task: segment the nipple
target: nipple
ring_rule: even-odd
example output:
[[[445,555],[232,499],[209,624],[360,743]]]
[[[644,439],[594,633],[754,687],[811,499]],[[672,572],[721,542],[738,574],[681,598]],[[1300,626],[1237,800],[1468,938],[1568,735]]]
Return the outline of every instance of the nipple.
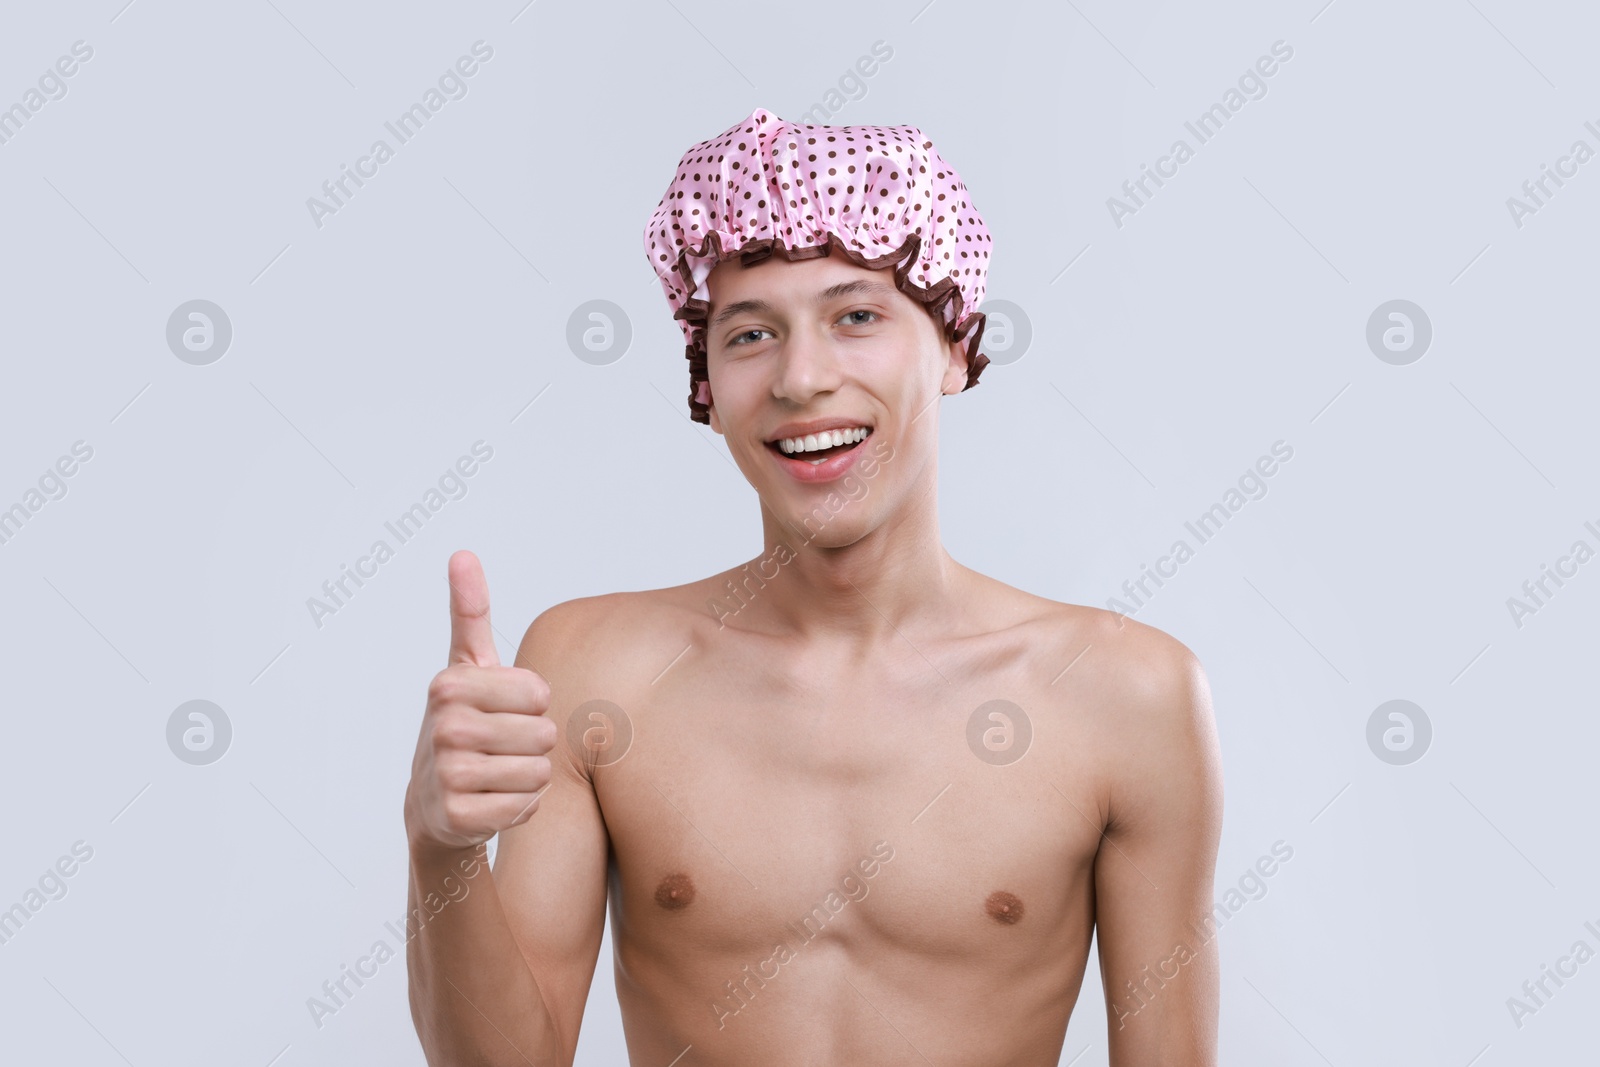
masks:
[[[1001,890],[993,892],[987,899],[985,905],[988,916],[996,922],[1007,925],[1013,925],[1020,921],[1024,913],[1023,901],[1015,895],[1007,891]]]
[[[672,873],[663,878],[656,889],[654,897],[656,903],[666,910],[675,911],[685,908],[694,901],[695,888],[691,879],[684,873]]]

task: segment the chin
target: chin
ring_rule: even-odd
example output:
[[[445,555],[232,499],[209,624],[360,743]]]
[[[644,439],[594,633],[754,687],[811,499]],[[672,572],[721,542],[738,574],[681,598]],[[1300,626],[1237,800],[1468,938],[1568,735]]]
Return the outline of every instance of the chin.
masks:
[[[849,515],[847,511],[855,505],[843,497],[844,507],[838,514],[828,516],[827,505],[819,504],[807,511],[792,513],[788,516],[788,525],[791,534],[802,551],[806,548],[841,548],[854,544],[869,532],[869,526],[862,515]]]

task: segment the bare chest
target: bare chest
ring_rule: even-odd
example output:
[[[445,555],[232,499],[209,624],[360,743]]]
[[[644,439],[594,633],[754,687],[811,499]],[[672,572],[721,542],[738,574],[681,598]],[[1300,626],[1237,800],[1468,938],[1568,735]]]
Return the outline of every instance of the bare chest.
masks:
[[[593,779],[613,846],[612,915],[620,953],[645,961],[689,954],[723,969],[744,960],[773,969],[788,954],[833,952],[917,962],[988,957],[1015,965],[1045,954],[1085,951],[1092,922],[1092,864],[1100,839],[1094,760],[1078,739],[1073,715],[1053,708],[1047,694],[997,678],[968,678],[959,684],[935,676],[914,681],[884,679],[810,689],[748,681],[668,688],[630,711],[632,738],[624,758],[598,769]]]

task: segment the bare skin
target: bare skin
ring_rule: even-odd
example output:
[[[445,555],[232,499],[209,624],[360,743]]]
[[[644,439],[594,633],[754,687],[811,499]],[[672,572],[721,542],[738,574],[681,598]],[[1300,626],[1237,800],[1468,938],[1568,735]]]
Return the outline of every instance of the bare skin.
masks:
[[[471,888],[428,919],[408,946],[413,1015],[431,1063],[571,1064],[609,900],[619,1000],[632,1064],[1056,1064],[1097,928],[1114,1067],[1215,1067],[1218,970],[1215,942],[1205,937],[1222,805],[1220,763],[1205,676],[1188,648],[1159,631],[1113,614],[1035,597],[961,566],[939,544],[936,499],[937,399],[965,383],[965,346],[945,342],[926,313],[897,290],[812,296],[842,282],[888,282],[887,274],[828,259],[716,268],[709,348],[713,426],[761,498],[765,549],[745,566],[675,588],[585,598],[551,607],[530,625],[513,666],[497,665],[482,571],[469,552],[451,558],[452,664],[434,680],[406,805],[414,908],[453,871]],[[817,485],[797,479],[765,445],[783,423],[843,415],[873,429],[851,477]],[[498,830],[496,867],[463,868]],[[767,303],[716,324],[719,312],[751,299]]]

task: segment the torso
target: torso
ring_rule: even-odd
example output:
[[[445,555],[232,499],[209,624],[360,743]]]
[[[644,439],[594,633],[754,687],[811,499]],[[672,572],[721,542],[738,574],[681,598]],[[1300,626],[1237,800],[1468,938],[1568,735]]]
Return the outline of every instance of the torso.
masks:
[[[1055,1065],[1084,971],[1094,925],[1094,863],[1105,823],[1108,746],[1115,744],[1115,711],[1102,696],[1116,625],[1105,611],[1053,603],[990,582],[978,620],[957,631],[905,630],[905,638],[867,663],[846,649],[805,651],[732,620],[722,628],[705,605],[715,579],[673,589],[627,595],[629,626],[612,682],[595,689],[626,711],[634,735],[625,756],[590,775],[611,840],[610,901],[618,994],[632,1061],[664,1065],[898,1063]],[[997,699],[1019,706],[1032,732],[1023,754],[1022,726],[969,745],[969,722],[977,708]]]

